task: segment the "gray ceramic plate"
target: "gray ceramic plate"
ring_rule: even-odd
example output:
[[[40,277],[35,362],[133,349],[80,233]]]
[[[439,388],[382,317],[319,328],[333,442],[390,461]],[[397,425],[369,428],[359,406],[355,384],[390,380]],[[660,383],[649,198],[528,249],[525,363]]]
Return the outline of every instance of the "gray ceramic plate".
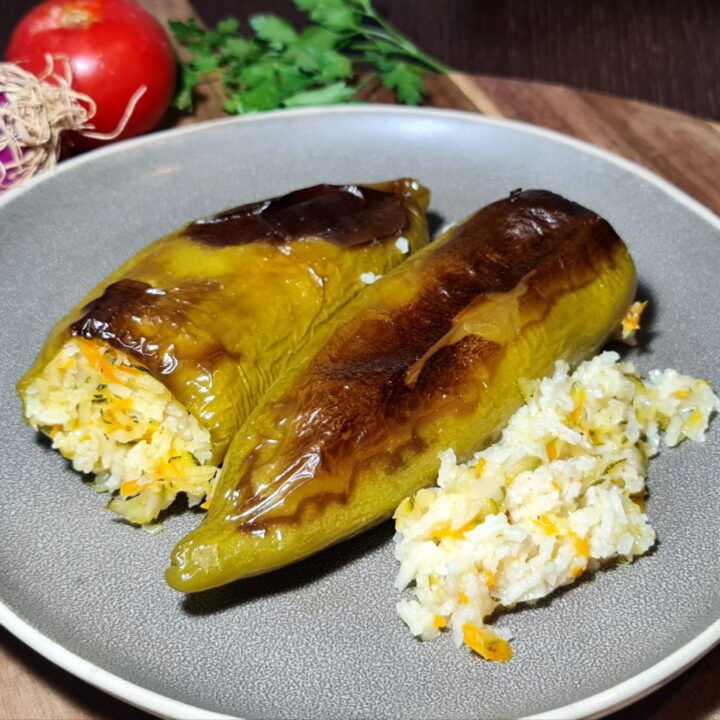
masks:
[[[0,620],[14,633],[59,664],[117,696],[159,714],[182,717],[212,716],[212,712],[252,718],[406,718],[513,717],[546,712],[567,717],[602,713],[643,695],[704,653],[720,636],[720,534],[720,433],[716,426],[704,446],[686,444],[657,458],[651,465],[648,511],[660,539],[656,551],[631,566],[610,569],[536,607],[503,616],[498,622],[513,629],[515,658],[506,665],[489,664],[453,647],[448,637],[426,644],[415,641],[396,615],[390,524],[288,569],[200,596],[182,597],[164,585],[163,574],[173,542],[199,520],[195,513],[172,517],[155,538],[118,521],[102,508],[107,498],[95,494],[22,423],[13,385],[32,359],[52,324],[92,286],[123,260],[157,236],[195,216],[317,182],[373,181],[401,175],[414,175],[433,189],[432,210],[448,223],[518,187],[543,187],[562,193],[604,214],[626,240],[637,262],[643,295],[652,301],[653,313],[647,348],[636,356],[641,369],[667,365],[718,382],[720,322],[716,274],[720,264],[720,221],[707,210],[645,170],[589,146],[536,128],[452,112],[367,107],[275,113],[163,133],[85,156],[0,201],[0,304],[3,316],[0,446],[4,451],[3,501],[0,507]]]

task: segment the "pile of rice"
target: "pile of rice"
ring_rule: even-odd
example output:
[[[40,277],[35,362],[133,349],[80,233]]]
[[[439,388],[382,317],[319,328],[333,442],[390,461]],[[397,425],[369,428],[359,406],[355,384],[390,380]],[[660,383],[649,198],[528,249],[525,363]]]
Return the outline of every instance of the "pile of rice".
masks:
[[[645,476],[648,459],[657,453],[660,445],[675,446],[686,437],[702,443],[711,414],[720,408],[708,382],[681,375],[676,370],[654,370],[642,381],[631,363],[620,362],[617,353],[606,352],[583,364],[571,375],[566,364],[558,361],[554,375],[529,388],[528,403],[514,415],[498,443],[478,453],[470,463],[458,464],[452,449],[442,453],[437,487],[421,490],[401,503],[396,512],[395,555],[400,564],[396,587],[415,596],[399,601],[397,611],[414,635],[428,641],[449,630],[457,647],[464,643],[487,660],[508,661],[512,655],[507,633],[490,630],[484,622],[497,609],[536,600],[573,581],[582,574],[612,560],[629,561],[650,549],[656,537],[644,512]]]
[[[211,440],[208,431],[144,368],[133,362],[127,355],[99,342],[77,338],[69,340],[25,391],[26,416],[29,423],[52,438],[52,445],[71,461],[76,470],[97,475],[94,486],[99,491],[117,493],[108,507],[133,523],[146,524],[155,520],[160,512],[171,504],[179,492],[185,492],[190,506],[198,504],[211,495],[218,468],[208,464],[211,458]]]

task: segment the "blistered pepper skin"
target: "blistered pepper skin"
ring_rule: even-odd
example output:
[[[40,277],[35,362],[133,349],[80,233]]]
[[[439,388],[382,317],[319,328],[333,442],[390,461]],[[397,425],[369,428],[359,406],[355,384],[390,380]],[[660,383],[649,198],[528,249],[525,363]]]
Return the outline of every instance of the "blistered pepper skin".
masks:
[[[199,591],[278,568],[308,556],[389,517],[403,497],[434,481],[439,466],[438,453],[451,446],[462,461],[491,441],[522,402],[521,382],[548,374],[560,357],[574,364],[596,351],[618,324],[635,291],[635,268],[623,242],[606,221],[584,208],[550,192],[526,190],[483,208],[364,292],[332,321],[333,330],[314,355],[276,382],[232,443],[210,511],[201,525],[176,546],[166,578],[173,588],[187,592]]]
[[[298,359],[302,346],[326,325],[330,317],[366,286],[360,277],[364,273],[384,274],[405,260],[408,254],[427,244],[426,211],[430,193],[414,179],[401,179],[368,186],[318,185],[275,198],[239,207],[193,222],[151,244],[119,268],[93,290],[54,328],[36,361],[18,385],[20,395],[71,336],[100,339],[127,353],[152,373],[211,433],[214,465],[221,461],[231,439],[271,383]],[[407,251],[398,248],[399,238],[407,239]]]

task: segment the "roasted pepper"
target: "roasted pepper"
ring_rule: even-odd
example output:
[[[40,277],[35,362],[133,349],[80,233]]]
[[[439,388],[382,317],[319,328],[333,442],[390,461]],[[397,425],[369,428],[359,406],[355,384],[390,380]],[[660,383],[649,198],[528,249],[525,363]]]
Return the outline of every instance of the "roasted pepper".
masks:
[[[548,374],[559,357],[574,364],[595,351],[619,323],[634,293],[635,271],[625,245],[607,222],[585,208],[546,191],[525,191],[488,206],[458,225],[363,293],[331,321],[333,330],[326,339],[313,344],[306,360],[276,382],[238,434],[229,450],[211,509],[202,524],[176,546],[166,578],[173,588],[191,593],[271,570],[306,557],[389,517],[401,500],[437,477],[439,451],[452,446],[462,461],[489,442],[523,401],[522,382]]]
[[[430,193],[414,179],[402,179],[373,185],[318,185],[276,198],[238,207],[191,223],[162,238],[131,258],[85,297],[53,330],[36,361],[18,385],[20,396],[70,337],[97,339],[127,353],[167,387],[175,397],[211,434],[214,465],[220,462],[233,435],[272,382],[297,360],[304,342],[316,332],[320,332],[334,314],[365,286],[363,274],[379,275],[388,271],[427,243],[426,212]]]

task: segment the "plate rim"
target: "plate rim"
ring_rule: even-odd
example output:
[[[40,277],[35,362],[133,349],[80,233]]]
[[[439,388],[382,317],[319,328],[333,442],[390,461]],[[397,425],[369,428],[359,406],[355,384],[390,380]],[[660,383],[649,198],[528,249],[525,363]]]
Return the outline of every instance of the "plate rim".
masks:
[[[223,125],[264,123],[268,119],[338,115],[373,115],[382,114],[420,118],[459,120],[485,126],[509,127],[525,134],[545,138],[599,158],[648,182],[691,211],[720,232],[720,217],[710,209],[670,182],[648,169],[618,154],[561,132],[518,120],[483,116],[474,112],[437,108],[419,108],[367,103],[369,104],[273,111],[247,116],[222,118],[156,132],[107,146],[65,161],[52,170],[35,177],[19,187],[5,192],[0,198],[0,209],[34,188],[84,164],[149,144],[161,143],[169,137],[188,135]],[[194,706],[144,688],[94,664],[49,638],[13,610],[0,597],[0,624],[16,637],[50,661],[79,678],[114,697],[158,716],[183,720],[228,720],[234,717]],[[720,617],[690,641],[645,670],[603,691],[561,707],[528,716],[525,720],[550,720],[560,715],[568,719],[601,717],[641,699],[676,677],[710,651],[720,640]]]

